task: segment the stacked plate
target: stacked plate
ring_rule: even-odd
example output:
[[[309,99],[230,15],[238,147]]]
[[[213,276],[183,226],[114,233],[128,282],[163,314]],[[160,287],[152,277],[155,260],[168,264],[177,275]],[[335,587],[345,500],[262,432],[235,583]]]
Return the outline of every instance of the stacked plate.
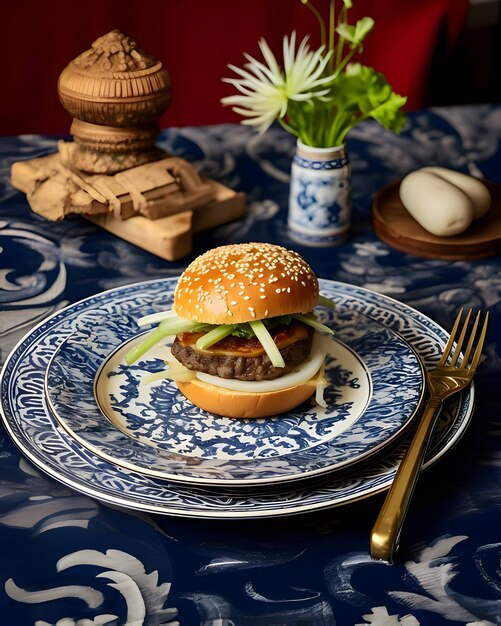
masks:
[[[209,414],[190,404],[171,381],[151,375],[165,368],[166,347],[156,347],[131,367],[125,364],[124,355],[141,336],[136,319],[171,307],[176,279],[167,279],[134,284],[98,294],[60,311],[35,328],[14,349],[6,362],[0,383],[3,423],[19,448],[36,466],[70,487],[106,502],[150,512],[205,518],[242,518],[279,516],[345,504],[389,487],[408,442],[408,430],[424,396],[424,369],[436,365],[448,334],[424,315],[392,299],[358,287],[321,279],[321,293],[336,302],[336,310],[318,309],[319,320],[335,329],[335,337],[327,346],[325,408],[308,401],[289,414],[254,420],[233,420]],[[425,464],[434,463],[458,441],[468,424],[473,410],[474,390],[472,385],[463,395],[444,406]]]

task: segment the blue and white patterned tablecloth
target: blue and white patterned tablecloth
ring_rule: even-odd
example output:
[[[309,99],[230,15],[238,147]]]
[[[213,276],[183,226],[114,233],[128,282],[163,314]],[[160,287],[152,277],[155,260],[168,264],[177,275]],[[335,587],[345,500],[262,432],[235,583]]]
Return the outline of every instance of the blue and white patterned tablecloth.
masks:
[[[41,156],[55,150],[56,140],[35,135],[0,139],[0,345],[2,362],[19,339],[42,319],[66,305],[103,290],[145,279],[176,276],[198,252],[230,242],[271,241],[299,250],[321,277],[366,287],[409,304],[448,329],[460,305],[489,308],[492,316],[484,358],[477,377],[477,404],[472,424],[458,445],[421,477],[404,531],[400,562],[393,566],[370,561],[368,535],[383,499],[383,494],[328,511],[278,519],[233,521],[201,520],[149,515],[112,507],[71,490],[35,469],[19,452],[2,428],[0,435],[0,624],[8,626],[118,624],[237,626],[279,624],[413,626],[495,625],[501,623],[501,258],[473,262],[429,260],[396,252],[377,239],[370,224],[371,196],[385,184],[419,167],[430,165],[450,167],[501,182],[501,107],[488,105],[438,109],[412,114],[403,133],[395,137],[369,121],[352,131],[348,143],[353,172],[353,226],[349,240],[335,249],[300,248],[288,238],[286,226],[289,171],[295,142],[278,127],[259,137],[243,126],[170,129],[161,134],[161,145],[191,162],[206,175],[248,194],[248,212],[246,218],[197,236],[192,256],[175,263],[166,262],[97,228],[80,218],[52,224],[32,213],[24,196],[9,185],[10,167],[15,161]]]

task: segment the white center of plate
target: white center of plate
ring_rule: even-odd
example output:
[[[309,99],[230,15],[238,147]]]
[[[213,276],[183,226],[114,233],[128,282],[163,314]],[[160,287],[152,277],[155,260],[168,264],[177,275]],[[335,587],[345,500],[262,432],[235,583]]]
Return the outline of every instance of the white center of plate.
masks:
[[[210,414],[194,406],[184,398],[173,382],[166,379],[150,384],[143,382],[151,375],[151,371],[163,368],[162,350],[149,352],[148,357],[131,367],[125,364],[124,356],[131,347],[130,342],[122,346],[105,362],[96,379],[95,392],[99,408],[112,424],[123,432],[149,446],[164,448],[175,454],[218,460],[239,460],[277,457],[324,444],[332,440],[351,427],[363,413],[371,398],[372,384],[369,371],[359,356],[340,342],[332,339],[326,359],[326,377],[329,383],[324,394],[328,407],[324,410],[311,399],[287,414],[258,419],[230,419]]]

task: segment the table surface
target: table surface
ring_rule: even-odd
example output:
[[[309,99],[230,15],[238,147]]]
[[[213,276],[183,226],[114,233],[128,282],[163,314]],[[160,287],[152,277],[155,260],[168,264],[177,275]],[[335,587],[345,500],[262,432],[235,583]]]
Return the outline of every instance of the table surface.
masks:
[[[501,422],[501,261],[499,257],[476,261],[446,261],[420,258],[394,251],[374,236],[370,213],[372,196],[379,188],[417,168],[436,164],[501,182],[501,106],[482,105],[434,109],[410,114],[406,129],[397,137],[366,121],[350,133],[348,147],[353,170],[353,226],[348,241],[333,249],[302,248],[288,237],[286,223],[290,164],[294,148],[294,139],[275,127],[261,137],[242,125],[163,130],[159,144],[194,164],[204,174],[248,194],[248,212],[244,219],[196,236],[192,256],[177,262],[166,262],[77,218],[53,224],[31,213],[25,197],[9,185],[10,166],[16,161],[42,156],[56,150],[56,139],[34,135],[0,139],[0,346],[2,363],[18,340],[45,317],[71,303],[107,289],[147,279],[177,276],[192,258],[207,248],[234,242],[270,241],[298,250],[321,276],[384,293],[417,309],[448,329],[461,305],[490,309],[491,321],[482,362],[476,378],[477,399],[473,420],[459,443],[420,478],[403,535],[399,561],[394,566],[370,560],[368,536],[385,494],[322,512],[264,520],[202,520],[147,514],[115,507],[78,493],[47,476],[28,462],[0,426],[0,623],[8,625],[134,624],[275,625],[281,624],[484,625],[501,623]]]

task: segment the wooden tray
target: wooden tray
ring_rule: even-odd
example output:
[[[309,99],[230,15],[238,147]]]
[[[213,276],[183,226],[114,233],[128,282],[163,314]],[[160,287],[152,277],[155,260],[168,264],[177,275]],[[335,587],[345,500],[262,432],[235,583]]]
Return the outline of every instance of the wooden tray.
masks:
[[[133,168],[117,175],[88,175],[71,170],[62,162],[61,153],[57,152],[43,157],[14,163],[11,169],[11,184],[17,189],[27,194],[28,201],[33,211],[45,218],[53,221],[61,219],[68,215],[80,215],[106,230],[164,259],[172,261],[183,258],[191,252],[193,234],[239,219],[245,214],[245,197],[243,193],[236,192],[215,181],[200,176],[200,184],[191,194],[184,191],[167,170],[168,164],[181,159],[172,157]],[[110,201],[95,185],[106,178],[106,189],[112,192],[115,202]],[[135,211],[133,194],[140,192],[144,201],[139,211]],[[128,189],[122,185],[124,176],[135,183]]]
[[[474,221],[466,231],[453,237],[438,237],[425,230],[410,214],[403,205],[399,197],[400,179],[384,187],[373,197],[372,214],[374,229],[379,238],[395,249],[422,257],[454,260],[487,258],[501,253],[501,185],[488,181],[483,181],[490,191],[492,202],[490,209],[484,217]]]

